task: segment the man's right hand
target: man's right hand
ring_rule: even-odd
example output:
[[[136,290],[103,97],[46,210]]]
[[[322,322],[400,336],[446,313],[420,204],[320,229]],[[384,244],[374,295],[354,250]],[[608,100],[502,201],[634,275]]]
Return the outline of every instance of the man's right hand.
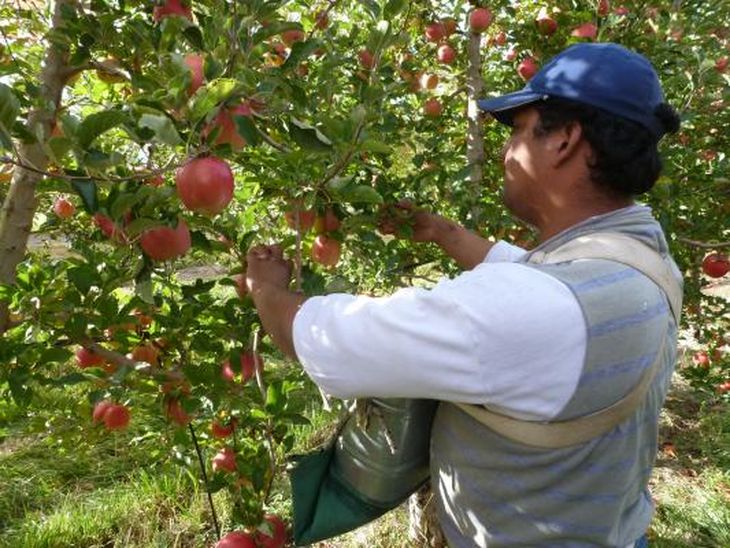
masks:
[[[416,242],[432,242],[438,245],[465,270],[470,270],[482,262],[494,243],[444,217],[418,208],[408,201],[401,201],[395,204],[386,206],[382,210],[379,230],[384,234],[391,234],[401,237],[407,237]]]
[[[393,204],[385,206],[381,212],[379,227],[381,233],[394,235],[398,237],[406,237],[416,242],[439,243],[447,229],[448,222],[443,216],[417,208],[411,201],[403,200]]]

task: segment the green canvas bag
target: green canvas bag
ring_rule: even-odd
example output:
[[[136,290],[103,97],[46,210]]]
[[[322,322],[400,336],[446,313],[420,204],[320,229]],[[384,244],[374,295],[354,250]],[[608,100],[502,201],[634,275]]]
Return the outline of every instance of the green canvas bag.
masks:
[[[429,452],[431,424],[439,402],[435,400],[417,399],[369,399],[364,420],[353,413],[349,414],[339,430],[327,445],[313,452],[293,457],[289,471],[292,492],[294,541],[297,546],[306,545],[351,531],[377,518],[399,505],[429,479]]]

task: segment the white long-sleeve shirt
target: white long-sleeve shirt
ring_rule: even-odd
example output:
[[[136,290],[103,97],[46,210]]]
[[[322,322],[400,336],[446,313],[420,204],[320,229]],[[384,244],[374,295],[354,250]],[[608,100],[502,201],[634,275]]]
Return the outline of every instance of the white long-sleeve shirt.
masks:
[[[482,404],[519,418],[545,420],[555,417],[573,396],[582,368],[587,338],[585,322],[578,302],[568,287],[549,275],[514,261],[525,252],[519,248],[500,241],[488,253],[483,263],[453,279],[443,279],[431,289],[406,288],[384,298],[335,294],[307,299],[295,317],[293,329],[294,348],[307,374],[326,392],[340,398],[369,397],[417,397]]]

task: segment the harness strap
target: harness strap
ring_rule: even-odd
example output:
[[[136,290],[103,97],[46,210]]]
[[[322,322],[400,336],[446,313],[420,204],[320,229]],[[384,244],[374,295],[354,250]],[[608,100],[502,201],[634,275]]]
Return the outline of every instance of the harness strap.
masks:
[[[630,392],[610,406],[577,418],[561,421],[528,421],[515,418],[490,410],[483,406],[453,402],[459,408],[486,426],[509,439],[530,446],[555,449],[580,444],[606,433],[630,417],[643,400],[661,364],[667,339],[667,332],[665,331],[655,360]],[[605,259],[625,264],[637,270],[655,282],[664,291],[677,326],[681,310],[682,290],[667,262],[654,250],[634,238],[619,233],[603,232],[577,238],[549,253],[536,252],[530,257],[529,262],[549,264],[581,259]]]

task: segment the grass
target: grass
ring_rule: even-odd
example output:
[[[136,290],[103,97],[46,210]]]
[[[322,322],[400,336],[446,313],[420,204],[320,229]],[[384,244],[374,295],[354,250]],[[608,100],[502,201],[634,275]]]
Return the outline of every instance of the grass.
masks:
[[[70,388],[47,391],[31,416],[5,403],[0,410],[4,438],[0,444],[0,547],[191,547],[212,546],[215,536],[205,494],[192,467],[190,471],[171,462],[166,447],[160,447],[159,438],[142,438],[133,430],[113,436],[88,429],[88,417],[79,417],[80,393]],[[657,502],[657,512],[650,531],[652,546],[669,548],[730,546],[730,415],[726,406],[705,404],[679,379],[662,417],[661,448],[651,490]],[[414,545],[407,539],[408,511],[403,506],[367,526],[337,538],[317,544],[317,548],[403,548]],[[294,452],[306,452],[327,439],[338,412],[323,412],[312,402],[307,409],[313,424],[300,427]],[[270,510],[286,515],[290,510],[288,483],[284,476],[277,481]],[[223,530],[230,529],[228,494],[224,491],[213,495]],[[316,402],[319,396],[313,391],[309,401]],[[138,421],[155,420],[151,417],[137,417]]]

